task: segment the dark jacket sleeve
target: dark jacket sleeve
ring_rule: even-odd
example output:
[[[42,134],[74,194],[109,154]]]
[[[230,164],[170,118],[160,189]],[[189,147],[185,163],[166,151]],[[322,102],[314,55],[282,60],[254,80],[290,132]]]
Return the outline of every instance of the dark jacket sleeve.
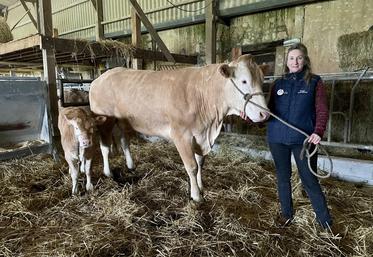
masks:
[[[328,113],[327,97],[326,90],[325,86],[322,80],[320,79],[317,84],[316,89],[315,103],[316,115],[316,122],[315,126],[314,133],[318,134],[322,138],[326,129],[329,114]]]

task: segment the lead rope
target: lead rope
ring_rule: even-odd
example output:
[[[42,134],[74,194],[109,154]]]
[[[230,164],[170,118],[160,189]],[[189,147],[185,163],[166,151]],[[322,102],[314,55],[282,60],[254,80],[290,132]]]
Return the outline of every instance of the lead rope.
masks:
[[[247,104],[250,103],[259,108],[265,111],[272,116],[287,126],[297,131],[307,137],[304,141],[300,156],[301,161],[306,154],[308,166],[312,174],[320,178],[329,178],[333,170],[333,163],[329,155],[325,149],[320,143],[316,145],[315,145],[314,149],[310,154],[310,150],[312,146],[313,145],[308,142],[310,135],[309,135],[303,131],[285,121],[270,111],[269,109],[265,108],[258,104],[250,100],[253,96],[258,95],[265,95],[262,93],[255,93],[251,94],[249,93],[245,94],[242,90],[241,91],[232,79],[230,79],[236,89],[242,94],[245,101],[244,108],[243,107],[244,114]],[[325,175],[319,174],[312,169],[311,164],[311,157],[317,153],[318,149],[322,150],[327,157],[330,163],[330,170],[329,172],[325,172]]]

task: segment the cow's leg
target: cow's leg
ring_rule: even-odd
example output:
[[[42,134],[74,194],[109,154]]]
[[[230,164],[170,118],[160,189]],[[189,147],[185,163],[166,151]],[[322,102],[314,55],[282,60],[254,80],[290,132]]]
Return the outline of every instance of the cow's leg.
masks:
[[[115,119],[109,118],[108,118],[106,122],[102,125],[98,126],[100,134],[100,147],[103,158],[103,162],[104,168],[103,173],[108,177],[112,177],[112,174],[110,170],[109,161],[109,157],[110,149],[112,142],[112,131],[115,124]]]
[[[130,153],[130,134],[129,136],[130,131],[128,130],[130,130],[127,126],[125,122],[122,122],[118,123],[118,124],[120,128],[121,134],[120,142],[121,140],[121,147],[126,160],[126,165],[129,170],[134,170],[135,168],[132,157]]]
[[[92,159],[84,159],[85,165],[85,172],[87,181],[86,182],[86,190],[88,191],[92,191],[93,189],[93,185],[91,181],[91,167]]]
[[[195,153],[195,158],[197,162],[198,167],[197,178],[197,183],[201,193],[203,193],[203,189],[202,176],[202,169],[204,164],[205,156],[200,155],[196,154]]]
[[[186,170],[188,174],[190,181],[190,192],[192,200],[196,201],[197,202],[201,202],[203,199],[201,195],[200,190],[198,186],[197,179],[198,167],[194,153],[192,149],[192,141],[190,136],[190,140],[181,137],[175,136],[174,137],[174,142],[184,164]]]
[[[65,157],[66,160],[69,166],[69,172],[72,179],[72,194],[74,195],[78,193],[78,185],[79,165],[79,161],[75,159],[73,159],[73,160],[67,157]]]

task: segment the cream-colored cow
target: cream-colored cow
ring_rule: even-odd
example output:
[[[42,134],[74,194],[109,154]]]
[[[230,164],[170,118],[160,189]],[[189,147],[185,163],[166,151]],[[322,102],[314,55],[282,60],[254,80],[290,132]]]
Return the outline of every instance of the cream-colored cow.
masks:
[[[69,170],[72,180],[72,194],[76,194],[78,191],[78,185],[77,187],[79,165],[80,163],[80,171],[86,174],[87,181],[86,184],[86,190],[89,191],[93,190],[93,186],[91,180],[91,165],[95,149],[95,140],[97,130],[96,125],[102,124],[107,118],[103,116],[94,117],[88,107],[68,107],[59,109],[58,126],[61,136],[61,142],[64,152],[66,160],[69,166]],[[97,148],[98,144],[96,144]]]
[[[228,64],[216,64],[205,66],[163,71],[135,70],[120,68],[116,68],[106,72],[92,82],[89,96],[91,109],[95,114],[111,117],[107,120],[118,119],[123,130],[129,127],[143,134],[160,136],[173,141],[181,157],[190,180],[190,188],[191,198],[198,202],[202,200],[201,193],[203,189],[201,172],[204,158],[210,151],[222,127],[224,117],[228,115],[239,115],[243,111],[253,122],[259,122],[264,120],[268,117],[268,113],[249,103],[245,106],[246,98],[266,108],[266,103],[262,91],[263,74],[259,66],[255,63],[250,55],[245,55]],[[103,134],[101,148],[104,160],[104,173],[109,175],[110,171],[108,159],[109,148],[111,139],[111,127],[109,124]],[[123,140],[122,144],[127,158],[127,165],[133,165],[129,152],[128,140]]]

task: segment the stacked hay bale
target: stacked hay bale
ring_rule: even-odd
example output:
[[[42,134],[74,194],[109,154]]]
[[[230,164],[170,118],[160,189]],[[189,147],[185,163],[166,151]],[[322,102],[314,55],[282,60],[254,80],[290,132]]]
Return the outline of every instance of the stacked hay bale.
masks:
[[[0,17],[0,43],[5,43],[13,40],[13,37],[10,29],[5,19]]]
[[[366,66],[373,67],[373,31],[369,30],[369,31],[347,34],[340,36],[338,39],[337,47],[339,56],[340,64],[339,63],[340,68],[344,71],[351,71],[358,70],[368,67]]]

